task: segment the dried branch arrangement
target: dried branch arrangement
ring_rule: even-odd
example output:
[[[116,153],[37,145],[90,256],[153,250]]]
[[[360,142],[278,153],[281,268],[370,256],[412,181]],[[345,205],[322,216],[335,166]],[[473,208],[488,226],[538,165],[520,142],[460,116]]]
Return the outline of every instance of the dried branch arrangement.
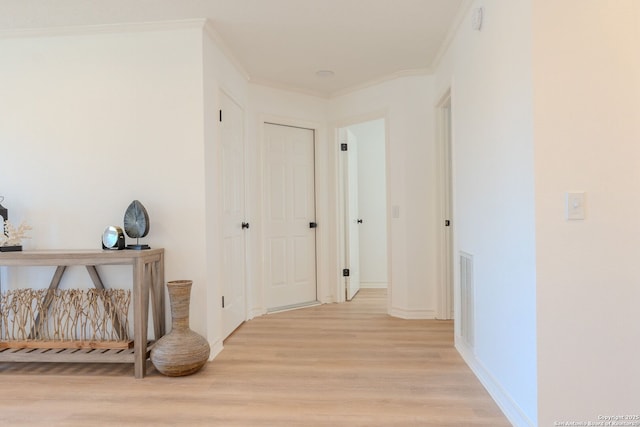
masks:
[[[0,246],[9,246],[20,245],[23,239],[31,238],[26,235],[27,231],[32,230],[32,227],[23,222],[16,228],[8,219],[4,223],[5,234],[0,231]]]
[[[7,341],[38,341],[129,341],[129,324],[127,315],[131,299],[131,291],[119,289],[89,289],[51,290],[45,289],[37,290],[26,288],[7,291],[0,295],[0,311],[1,321],[0,338]]]

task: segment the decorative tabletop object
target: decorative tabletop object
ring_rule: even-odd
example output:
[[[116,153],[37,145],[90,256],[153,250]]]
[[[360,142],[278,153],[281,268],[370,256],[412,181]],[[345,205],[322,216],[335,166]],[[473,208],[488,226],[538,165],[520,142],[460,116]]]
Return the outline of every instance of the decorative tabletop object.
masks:
[[[127,245],[127,249],[141,250],[144,249],[151,249],[147,244],[139,244],[139,238],[144,237],[148,234],[150,225],[148,213],[140,201],[134,200],[128,207],[124,216],[124,228],[126,235],[137,240],[135,245]]]
[[[6,252],[21,251],[22,247],[21,243],[23,239],[30,238],[25,234],[32,228],[23,222],[17,228],[6,219],[4,222],[4,233],[0,235],[0,252]]]
[[[4,201],[4,196],[0,196],[0,221],[3,225],[3,231],[6,236],[6,232],[7,234],[6,228],[4,228],[5,221],[9,220],[8,219],[8,212],[7,208],[3,207],[1,203]]]
[[[102,249],[116,250],[120,250],[125,248],[125,241],[124,234],[122,228],[115,226],[108,226],[104,231],[102,237]]]

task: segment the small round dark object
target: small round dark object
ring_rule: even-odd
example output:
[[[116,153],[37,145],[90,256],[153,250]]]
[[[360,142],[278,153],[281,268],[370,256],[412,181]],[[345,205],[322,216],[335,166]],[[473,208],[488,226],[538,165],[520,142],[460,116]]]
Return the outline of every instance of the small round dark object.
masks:
[[[144,206],[138,200],[134,200],[128,207],[124,216],[124,229],[126,234],[131,238],[138,238],[145,237],[149,231],[149,216]]]

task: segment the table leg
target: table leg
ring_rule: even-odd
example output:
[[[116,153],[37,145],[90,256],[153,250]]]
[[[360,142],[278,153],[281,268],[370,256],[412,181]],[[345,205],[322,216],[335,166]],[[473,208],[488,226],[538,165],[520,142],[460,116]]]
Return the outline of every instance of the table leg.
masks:
[[[133,269],[133,286],[134,332],[134,372],[136,378],[143,378],[146,373],[147,345],[147,336],[149,297],[149,279],[144,275],[145,265],[140,259],[136,259]]]
[[[164,274],[162,260],[150,263],[151,273],[152,312],[154,325],[154,338],[157,340],[165,334],[165,313],[164,306],[165,302],[164,287]]]

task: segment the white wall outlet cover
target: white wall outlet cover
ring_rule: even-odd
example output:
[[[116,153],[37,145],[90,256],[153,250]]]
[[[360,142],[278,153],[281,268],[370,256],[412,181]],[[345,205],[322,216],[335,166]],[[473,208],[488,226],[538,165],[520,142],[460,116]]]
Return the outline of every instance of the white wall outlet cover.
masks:
[[[585,192],[566,192],[566,220],[585,220]]]

